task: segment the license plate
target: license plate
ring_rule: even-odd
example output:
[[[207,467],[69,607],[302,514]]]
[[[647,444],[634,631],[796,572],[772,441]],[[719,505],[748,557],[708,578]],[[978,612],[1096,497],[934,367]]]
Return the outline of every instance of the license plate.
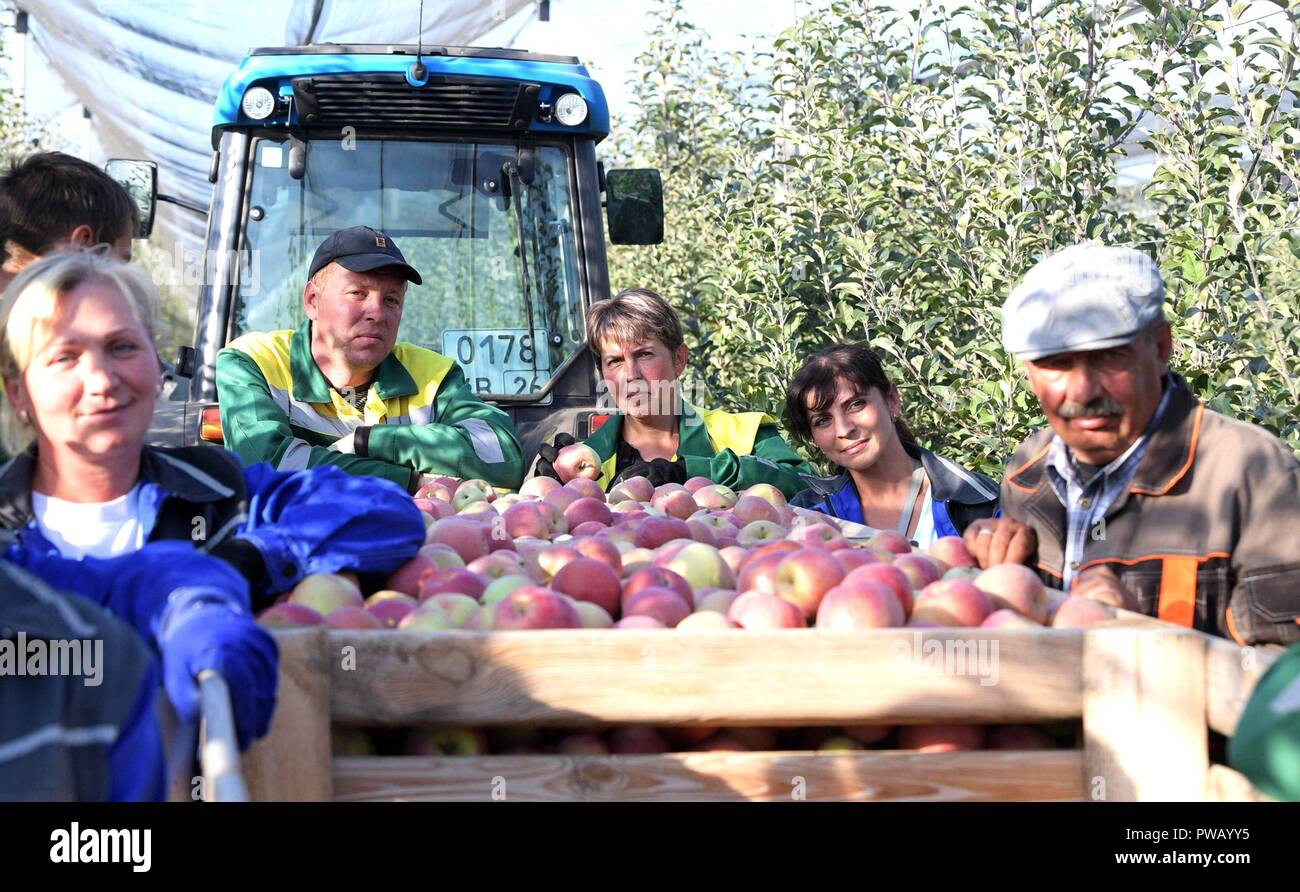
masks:
[[[540,391],[550,379],[549,353],[546,329],[535,329],[532,335],[521,329],[445,330],[442,335],[442,353],[456,361],[464,373],[469,385],[476,393],[504,395],[525,395]]]

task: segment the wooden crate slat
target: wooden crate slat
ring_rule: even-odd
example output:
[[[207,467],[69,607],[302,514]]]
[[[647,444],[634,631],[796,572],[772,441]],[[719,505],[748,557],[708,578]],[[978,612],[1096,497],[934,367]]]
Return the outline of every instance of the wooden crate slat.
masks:
[[[1078,630],[877,630],[866,634],[826,633],[810,629],[767,632],[707,632],[563,630],[529,633],[418,633],[330,631],[329,640],[333,716],[343,724],[413,725],[582,724],[616,722],[789,725],[858,723],[1023,722],[1079,717],[1082,706],[1081,667],[1082,635]],[[339,658],[347,647],[355,648],[355,669]]]
[[[723,752],[628,756],[339,757],[334,762],[334,788],[337,801],[491,801],[495,798],[507,801],[793,801],[800,792],[806,801],[1079,801],[1083,796],[1083,753],[1077,750],[1052,751],[984,751],[928,754],[882,751],[847,753],[777,752]]]
[[[1091,798],[1109,801],[1197,801],[1205,796],[1208,762],[1208,744],[1206,727],[1205,636],[1172,627],[1168,631],[1118,627],[1089,628],[1084,640],[1084,686],[1085,780]]]
[[[1260,647],[1242,647],[1226,639],[1219,638],[1212,641],[1208,648],[1206,663],[1207,702],[1208,724],[1214,731],[1231,736],[1259,679],[1276,660],[1276,650]]]
[[[327,801],[333,798],[331,767],[331,744],[329,698],[330,673],[325,661],[327,653],[324,628],[282,630],[275,635],[280,652],[280,667],[276,709],[268,735],[252,745],[242,758],[243,771],[250,797],[255,801]]]

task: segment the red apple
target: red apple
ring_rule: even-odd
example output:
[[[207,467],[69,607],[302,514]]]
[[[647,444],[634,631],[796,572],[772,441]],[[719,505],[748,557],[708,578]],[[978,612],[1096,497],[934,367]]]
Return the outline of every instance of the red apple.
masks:
[[[927,556],[916,553],[898,555],[892,564],[903,572],[914,590],[919,590],[943,577],[943,572],[935,562]]]
[[[418,553],[430,559],[438,569],[450,567],[465,567],[466,563],[451,546],[441,543],[430,543],[421,547]]]
[[[602,499],[583,497],[572,503],[564,512],[564,518],[570,530],[584,523],[595,522],[602,526],[609,526],[613,521],[613,517],[608,507]]]
[[[626,616],[614,623],[613,628],[618,629],[665,629],[669,628],[653,617],[642,615]]]
[[[653,566],[638,570],[627,577],[623,584],[622,603],[625,608],[629,599],[643,589],[653,587],[666,588],[676,593],[689,604],[693,602],[693,593],[690,585],[678,574],[666,568]]]
[[[867,549],[856,547],[846,547],[834,551],[835,556],[847,574],[858,567],[871,563],[880,562],[877,556]]]
[[[692,495],[697,504],[703,508],[714,509],[732,509],[740,497],[730,488],[720,484],[713,484],[693,491]]]
[[[324,625],[329,628],[342,629],[379,629],[384,627],[381,621],[363,607],[353,606],[337,608],[324,618]]]
[[[755,559],[744,562],[735,587],[739,592],[758,591],[775,594],[777,590],[776,572],[780,564],[789,554],[784,552],[770,552]]]
[[[741,521],[742,528],[754,522],[765,521],[778,526],[782,518],[781,512],[768,501],[754,496],[745,495],[738,498],[736,504],[731,508],[731,512]]]
[[[517,503],[508,508],[501,517],[506,534],[512,538],[521,537],[529,537],[543,539],[549,539],[558,533],[567,531],[568,527],[567,523],[556,524],[550,512],[546,510],[544,502],[526,501]]]
[[[375,593],[365,600],[365,609],[373,615],[387,628],[395,628],[402,619],[419,605],[416,599],[401,593],[386,590]]]
[[[695,476],[685,481],[684,486],[687,491],[693,494],[699,490],[714,485],[713,481],[706,477],[700,476]]]
[[[628,598],[623,607],[623,617],[638,616],[650,616],[670,628],[674,627],[691,612],[690,602],[679,594],[669,589],[652,586],[640,590]]]
[[[695,592],[695,612],[715,612],[726,615],[732,602],[739,596],[737,591],[723,589],[703,589]]]
[[[827,551],[815,548],[805,548],[783,557],[774,571],[775,593],[800,608],[808,619],[817,615],[818,607],[824,595],[844,579],[844,572],[838,561]]]
[[[902,534],[892,531],[879,531],[868,540],[868,546],[893,554],[906,554],[912,551],[909,539]]]
[[[693,613],[682,619],[675,627],[678,631],[707,631],[728,630],[738,628],[720,612],[706,610]]]
[[[670,541],[680,538],[691,539],[690,527],[683,520],[675,518],[665,518],[648,517],[637,526],[634,542],[636,546],[654,549]]]
[[[785,508],[788,503],[783,493],[774,485],[767,483],[758,483],[750,486],[743,492],[743,496],[762,499],[777,508]]]
[[[792,603],[772,594],[754,591],[739,595],[732,604],[727,617],[743,628],[750,630],[765,630],[787,628],[804,628],[806,624],[802,610]]]
[[[846,583],[827,592],[821,602],[816,615],[816,628],[834,631],[855,631],[878,628],[901,627],[906,619],[903,609],[894,592],[880,582],[865,581],[857,583]]]
[[[579,600],[595,603],[612,615],[618,612],[621,600],[621,582],[619,576],[607,563],[590,558],[581,557],[566,563],[552,579],[551,588]]]
[[[1041,624],[1037,623],[1014,610],[1008,609],[999,609],[991,613],[981,624],[981,628],[1041,628]]]
[[[592,602],[584,600],[577,600],[574,606],[580,618],[583,628],[611,628],[614,622],[610,613]]]
[[[765,542],[775,539],[784,539],[786,530],[777,523],[763,520],[756,520],[743,527],[737,536],[737,543],[743,547],[751,548]]]
[[[986,594],[970,583],[959,580],[940,580],[929,585],[918,593],[911,616],[916,620],[936,622],[947,627],[978,627],[993,611],[993,605]]]
[[[399,591],[411,596],[417,596],[426,580],[432,576],[438,569],[437,565],[426,555],[417,553],[415,557],[408,561],[396,570],[389,578],[386,583],[388,589]]]
[[[1079,628],[1114,619],[1116,615],[1115,610],[1099,601],[1080,596],[1068,596],[1057,609],[1050,624],[1054,628]]]
[[[292,592],[288,602],[302,605],[311,608],[323,617],[339,608],[347,606],[361,606],[364,600],[359,589],[354,583],[338,574],[312,574],[301,580]]]
[[[504,576],[489,583],[479,598],[480,603],[486,606],[493,606],[503,601],[515,592],[535,586],[535,580],[525,575],[519,574]]]
[[[574,490],[583,498],[594,498],[604,503],[606,494],[597,481],[599,476],[590,479],[583,477],[578,477],[564,485],[569,488]]]
[[[519,494],[527,498],[541,499],[562,485],[558,480],[544,475],[531,477],[523,483],[519,490]]]
[[[652,506],[665,512],[669,516],[684,521],[701,508],[687,491],[671,491],[661,495],[657,494],[652,502]]]
[[[933,542],[927,550],[929,554],[944,562],[949,567],[968,567],[977,566],[977,562],[965,547],[962,538],[955,536],[941,537]]]
[[[655,486],[646,477],[633,477],[626,479],[616,486],[611,494],[616,491],[626,495],[627,499],[637,502],[650,502],[655,496]]]
[[[455,516],[437,521],[429,531],[429,542],[436,544],[443,544],[452,548],[462,560],[467,563],[490,552],[491,546],[488,529],[483,525],[467,517]]]
[[[985,569],[973,582],[975,586],[988,594],[995,607],[1011,609],[1041,625],[1047,622],[1048,603],[1046,590],[1036,573],[1025,565],[1005,563]]]
[[[464,568],[486,582],[507,575],[515,575],[525,572],[525,564],[524,559],[518,552],[512,551],[499,550],[472,561]],[[475,592],[466,592],[471,594]]]
[[[702,542],[691,542],[676,550],[674,554],[656,559],[655,564],[664,567],[682,577],[693,591],[705,588],[734,588],[735,580],[730,567],[717,549]]]
[[[515,591],[497,604],[493,612],[493,627],[499,630],[580,628],[582,624],[580,616],[571,604],[559,594],[549,589],[536,586],[530,586]]]
[[[848,573],[844,579],[845,584],[854,584],[860,582],[878,582],[884,584],[895,594],[903,608],[905,616],[910,616],[913,609],[913,595],[909,580],[902,570],[890,563],[869,563],[856,568]]]
[[[320,625],[324,623],[324,618],[315,610],[303,604],[288,602],[272,605],[257,616],[257,623],[268,628],[289,628]]]
[[[558,512],[561,517],[566,509],[573,503],[584,497],[578,490],[567,486],[563,486],[547,494],[542,500],[543,504],[549,505]]]
[[[828,551],[832,551],[844,547],[848,544],[843,535],[836,529],[826,524],[815,522],[797,522],[788,533],[786,538],[804,547],[816,547]]]
[[[582,443],[576,443],[560,449],[553,466],[563,484],[578,478],[597,480],[601,474],[601,461],[599,455],[590,447]]]
[[[446,592],[433,595],[421,603],[415,613],[428,609],[436,609],[442,611],[452,622],[457,627],[463,627],[480,605],[476,599],[468,595],[452,592]]]
[[[535,560],[543,581],[549,581],[568,563],[583,557],[582,553],[572,546],[567,544],[557,544],[538,553]]]
[[[432,575],[427,579],[417,595],[421,603],[442,593],[457,593],[478,599],[482,594],[486,585],[481,577],[465,568],[447,568]]]
[[[899,728],[899,748],[906,750],[917,750],[924,753],[936,753],[982,749],[984,738],[984,727],[979,725],[910,725]]]
[[[618,574],[622,569],[622,555],[612,539],[601,536],[576,537],[567,544],[579,552],[582,556],[600,561],[606,564]]]
[[[461,625],[456,622],[444,611],[435,607],[423,606],[403,616],[397,624],[397,629],[404,631],[443,631],[459,629]]]

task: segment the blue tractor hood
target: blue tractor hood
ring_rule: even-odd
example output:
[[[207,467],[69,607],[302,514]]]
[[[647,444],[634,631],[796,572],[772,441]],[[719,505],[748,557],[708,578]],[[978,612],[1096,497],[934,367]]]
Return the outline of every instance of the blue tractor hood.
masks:
[[[222,131],[234,127],[306,128],[338,129],[345,126],[440,132],[464,130],[588,136],[598,142],[609,133],[609,112],[603,90],[576,57],[546,55],[514,50],[458,47],[424,47],[418,56],[415,45],[313,46],[254,49],[224,82],[215,105],[212,135],[214,149]],[[549,116],[556,99],[567,93],[577,93],[587,103],[588,117],[578,125],[568,127]],[[257,121],[241,111],[243,96],[252,87],[264,87],[279,99],[272,115]],[[415,71],[417,61],[423,64],[424,72]]]

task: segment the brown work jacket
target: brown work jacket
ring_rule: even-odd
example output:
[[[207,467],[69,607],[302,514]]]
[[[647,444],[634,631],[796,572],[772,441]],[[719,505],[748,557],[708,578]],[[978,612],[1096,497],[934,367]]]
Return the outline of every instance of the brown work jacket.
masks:
[[[1175,374],[1171,402],[1129,486],[1091,530],[1074,577],[1092,566],[1107,565],[1139,599],[1141,612],[1178,624],[1229,637],[1241,644],[1300,642],[1300,461],[1286,445],[1265,430],[1209,410]],[[1061,585],[1067,524],[1066,512],[1046,476],[1046,461],[1053,434],[1050,428],[1029,437],[1013,455],[1002,484],[1001,501],[1004,514],[1033,528],[1038,538],[1038,552],[1029,562],[1049,584]]]

